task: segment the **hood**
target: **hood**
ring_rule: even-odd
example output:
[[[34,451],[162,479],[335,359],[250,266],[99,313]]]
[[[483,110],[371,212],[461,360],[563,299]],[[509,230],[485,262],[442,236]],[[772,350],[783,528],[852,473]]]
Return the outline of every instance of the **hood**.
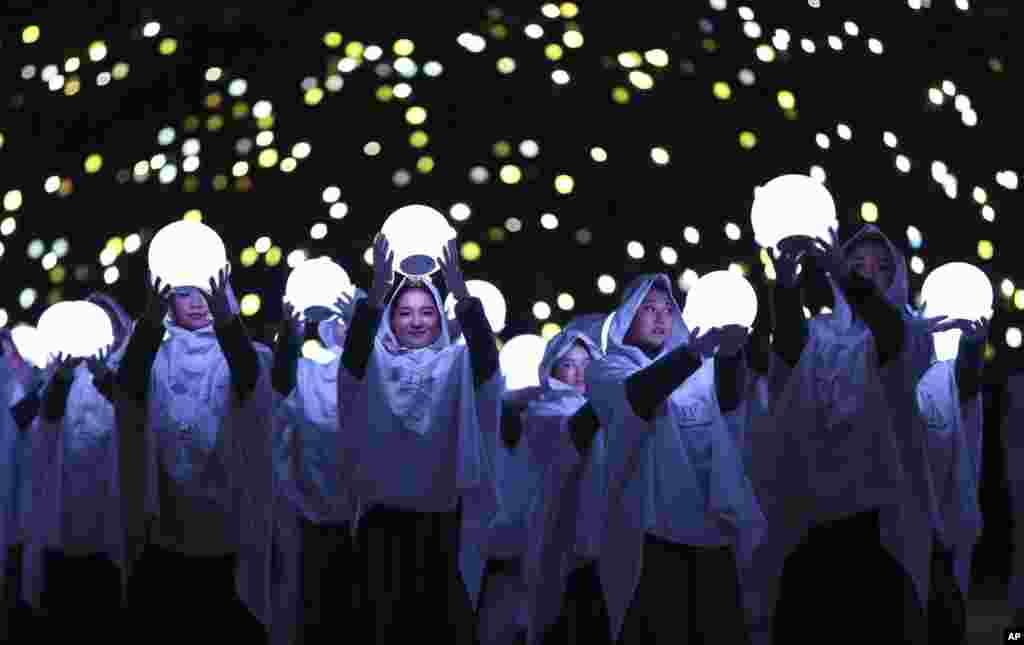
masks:
[[[850,252],[857,243],[869,239],[875,239],[884,243],[889,250],[894,266],[894,273],[892,283],[883,295],[894,306],[902,312],[906,312],[909,301],[909,275],[904,255],[878,227],[872,224],[865,224],[859,231],[841,246],[841,250],[844,256]],[[852,321],[852,311],[832,277],[828,276],[828,281],[833,293],[835,304],[833,311],[835,317],[848,323]]]
[[[666,274],[643,274],[634,279],[625,290],[621,305],[617,308],[609,330],[606,352],[631,356],[637,364],[644,365],[662,356],[688,341],[689,332],[682,318],[681,311],[673,293],[672,284]],[[650,289],[656,282],[663,286],[669,296],[674,312],[673,328],[664,346],[658,356],[650,358],[638,347],[626,345],[624,339],[630,328],[638,308]]]
[[[550,339],[546,347],[539,369],[539,382],[544,390],[554,389],[560,385],[551,375],[554,365],[578,342],[584,343],[593,360],[599,360],[603,355],[596,342],[590,337],[578,329],[566,329]]]
[[[608,313],[594,313],[579,315],[571,319],[564,327],[564,331],[577,330],[581,332],[594,342],[599,345],[601,338],[601,330],[606,318],[608,317]]]
[[[116,318],[122,329],[122,337],[118,347],[126,342],[132,333],[133,327],[132,321],[125,310],[110,296],[101,292],[94,292],[85,298],[85,300],[99,306]]]
[[[419,283],[426,287],[432,295],[436,307],[438,311],[441,331],[438,337],[431,345],[420,349],[430,349],[439,352],[452,344],[448,322],[443,306],[443,302],[436,287],[429,278],[421,278],[413,279],[404,277],[392,294],[384,311],[378,330],[377,338],[387,349],[393,353],[410,350],[401,347],[396,336],[393,332],[390,324],[392,307],[404,288],[414,283]]]

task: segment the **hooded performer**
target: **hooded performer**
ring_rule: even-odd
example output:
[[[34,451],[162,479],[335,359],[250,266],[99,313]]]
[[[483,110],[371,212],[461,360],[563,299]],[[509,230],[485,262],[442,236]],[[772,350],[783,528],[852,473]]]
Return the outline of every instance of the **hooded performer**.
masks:
[[[117,565],[121,564],[122,548],[115,434],[114,375],[133,327],[125,311],[110,297],[96,292],[85,299],[101,307],[110,318],[114,343],[88,359],[57,356],[38,421],[31,433],[32,449],[33,493],[29,517],[24,586],[29,604],[48,613],[50,626],[58,629],[87,620],[113,620],[119,607],[121,580]]]
[[[404,280],[388,302],[393,276],[388,241],[380,234],[373,245],[374,284],[370,299],[358,302],[339,366],[339,418],[345,421],[339,436],[343,451],[343,472],[350,473],[352,489],[359,500],[358,546],[367,563],[363,583],[368,618],[369,642],[390,643],[427,634],[452,643],[474,639],[476,626],[472,613],[479,596],[488,529],[497,512],[498,503],[487,446],[500,424],[501,383],[496,344],[479,300],[468,295],[458,262],[454,239],[448,243],[441,266],[448,290],[457,298],[456,313],[468,343],[452,346],[439,294],[428,280]]]
[[[1020,431],[1024,417],[1024,372],[1018,372],[1009,376],[1007,383],[1007,391],[1008,403],[1005,416],[1002,420],[1002,443],[1005,453],[1004,465],[1009,489],[1012,555],[1008,589],[1007,603],[1011,616],[1010,626],[1018,628],[1024,624],[1024,476],[1020,464],[1024,462],[1024,432]]]
[[[748,338],[744,327],[713,328],[700,337],[698,329],[687,331],[666,275],[638,276],[625,292],[610,329],[606,358],[592,363],[585,374],[591,401],[606,437],[607,518],[599,562],[600,578],[607,601],[613,641],[628,643],[673,642],[744,643],[749,639],[738,584],[738,564],[747,561],[765,522],[744,471],[742,457],[722,414],[738,408],[743,376],[741,348]]]
[[[597,569],[606,505],[604,470],[605,444],[594,409],[586,400],[585,372],[591,362],[603,357],[595,341],[572,325],[549,341],[539,371],[541,393],[523,415],[524,439],[521,448],[537,473],[538,484],[532,500],[527,525],[528,550],[524,569],[528,591],[529,643],[564,643],[573,640],[591,643],[610,643],[608,617]]]
[[[905,258],[876,226],[866,225],[840,249],[833,230],[832,241],[794,241],[776,261],[775,328],[773,365],[785,374],[773,377],[777,450],[771,452],[778,477],[759,486],[771,489],[763,497],[772,527],[785,526],[789,532],[775,557],[785,558],[775,615],[774,642],[797,642],[819,637],[821,628],[842,630],[863,640],[884,636],[898,642],[924,642],[927,637],[923,611],[928,597],[933,531],[938,517],[928,458],[925,429],[916,408],[916,385],[930,364],[933,351],[931,333],[950,327],[940,319],[911,319],[906,313],[909,286]],[[804,252],[813,255],[830,276],[836,302],[833,313],[805,320],[796,269]]]
[[[239,315],[226,267],[210,280],[210,292],[191,287],[162,288],[159,277],[154,285],[146,274],[150,302],[128,345],[118,376],[118,434],[128,573],[129,607],[172,642],[187,641],[219,624],[241,643],[265,640],[270,608],[269,578],[273,473],[271,450],[273,392],[270,384],[270,349],[251,342]]]
[[[275,519],[275,613],[272,637],[273,643],[290,643],[296,638],[307,645],[312,645],[335,638],[340,629],[350,627],[349,602],[333,602],[334,599],[352,598],[357,566],[352,557],[351,523],[355,506],[350,492],[342,485],[338,457],[339,429],[337,376],[342,345],[353,310],[352,300],[343,297],[335,303],[341,315],[330,315],[317,322],[318,337],[334,359],[325,362],[299,356],[300,346],[296,331],[301,324],[290,305],[286,304],[274,358],[273,382],[275,391],[284,398],[278,409],[282,445],[275,448],[275,463],[279,469]],[[366,293],[358,289],[354,298],[366,298]]]

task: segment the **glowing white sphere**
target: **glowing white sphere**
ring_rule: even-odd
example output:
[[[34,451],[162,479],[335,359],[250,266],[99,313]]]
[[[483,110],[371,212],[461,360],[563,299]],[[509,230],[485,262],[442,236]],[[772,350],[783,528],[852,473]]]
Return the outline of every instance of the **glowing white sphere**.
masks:
[[[216,231],[202,223],[184,220],[180,220],[168,224],[157,232],[150,242],[148,254],[148,265],[154,281],[159,277],[164,285],[175,287],[191,286],[209,290],[209,282],[228,263],[225,245]]]
[[[108,314],[98,305],[85,301],[63,301],[55,304],[46,309],[39,318],[37,328],[49,356],[55,356],[60,353],[78,358],[91,356],[114,342],[113,328]]]
[[[835,204],[831,195],[824,185],[810,176],[794,174],[780,176],[755,189],[755,196],[751,212],[751,222],[756,242],[762,247],[776,247],[781,239],[796,235],[818,237],[828,241],[830,227],[839,229]]]
[[[41,334],[36,327],[22,324],[14,327],[11,331],[12,340],[18,352],[25,361],[37,367],[42,368],[46,366],[48,352]]]
[[[993,312],[994,291],[990,280],[982,270],[971,264],[960,262],[953,262],[944,264],[930,272],[923,284],[921,292],[921,300],[925,306],[923,316],[930,317],[944,315],[951,319],[958,318],[974,320],[984,316],[990,318]],[[957,356],[961,331],[956,329],[934,334],[936,354],[939,360],[949,360]]]
[[[456,232],[441,213],[428,206],[416,204],[403,207],[392,213],[383,224],[381,232],[387,239],[391,250],[394,254],[394,270],[406,276],[425,276],[433,273],[439,269],[437,258],[441,257],[446,243],[456,237]]]
[[[504,344],[499,354],[499,363],[502,374],[505,379],[507,389],[512,390],[539,385],[539,368],[543,358],[547,343],[541,336],[532,334],[525,334],[514,337]]]
[[[502,331],[506,325],[507,311],[507,304],[503,295],[495,285],[482,280],[468,280],[465,284],[470,295],[481,300],[486,318],[493,332],[498,333]],[[455,297],[450,293],[445,300],[445,309],[449,319],[455,319]]]
[[[731,271],[720,270],[707,273],[697,281],[688,292],[682,315],[685,324],[691,331],[699,326],[702,332],[714,327],[729,325],[740,325],[749,329],[753,324],[756,317],[758,305],[756,293],[751,285],[743,276]]]
[[[311,307],[318,306],[336,311],[335,302],[343,293],[351,297],[354,292],[354,287],[346,271],[339,265],[326,256],[301,262],[292,270],[286,283],[284,300],[292,305],[297,312],[305,312]]]

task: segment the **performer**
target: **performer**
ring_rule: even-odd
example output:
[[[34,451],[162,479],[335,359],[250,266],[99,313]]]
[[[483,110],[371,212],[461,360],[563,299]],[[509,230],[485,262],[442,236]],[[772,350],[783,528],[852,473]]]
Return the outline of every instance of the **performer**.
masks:
[[[343,473],[348,471],[363,514],[358,523],[358,547],[366,562],[363,585],[367,608],[375,614],[366,621],[369,642],[389,643],[426,634],[452,643],[475,640],[476,626],[473,611],[479,596],[487,535],[498,505],[487,442],[494,440],[500,418],[501,383],[496,344],[479,300],[469,296],[458,262],[454,239],[447,245],[441,265],[447,289],[457,298],[456,312],[468,344],[452,346],[439,294],[428,280],[404,279],[391,298],[393,257],[386,239],[378,235],[373,249],[374,282],[369,300],[358,301],[339,366],[339,418],[345,421],[339,434],[343,447]]]
[[[265,642],[269,619],[269,561],[273,476],[271,457],[272,393],[270,382],[270,350],[250,341],[239,315],[226,267],[210,280],[209,293],[194,287],[162,288],[159,277],[154,285],[146,275],[150,302],[130,341],[118,374],[118,434],[128,573],[129,606],[146,623],[157,626],[169,643],[189,640],[217,625],[240,642]]]
[[[867,640],[883,636],[891,642],[928,642],[924,611],[928,593],[934,508],[924,429],[916,410],[916,387],[934,352],[930,333],[950,328],[941,318],[915,320],[903,317],[908,297],[908,274],[903,256],[875,226],[866,225],[841,248],[833,230],[831,243],[820,240],[790,244],[776,262],[774,352],[780,360],[772,362],[786,372],[773,404],[779,449],[774,452],[777,472],[766,510],[773,525],[789,527],[788,543],[775,554],[785,558],[775,615],[774,641],[781,644],[821,637],[822,629],[841,629],[849,638]],[[828,274],[836,300],[833,313],[805,320],[796,268],[804,253],[813,256]]]
[[[737,578],[737,565],[747,560],[763,529],[764,520],[746,476],[741,455],[722,416],[738,407],[743,387],[743,359],[739,354],[748,334],[740,325],[710,329],[702,336],[685,328],[667,275],[640,275],[627,289],[610,329],[606,359],[592,363],[585,375],[590,398],[607,440],[608,514],[599,561],[600,577],[608,606],[612,638],[624,643],[683,642],[744,643],[749,639]]]
[[[1024,433],[1020,432],[1021,422],[1024,418],[1024,372],[1018,372],[1010,375],[1007,382],[1007,391],[1008,403],[1005,416],[1002,420],[1002,441],[1005,452],[1005,469],[1009,491],[1012,553],[1007,602],[1011,617],[1010,626],[1019,629],[1024,627],[1024,475],[1020,466],[1024,461]]]

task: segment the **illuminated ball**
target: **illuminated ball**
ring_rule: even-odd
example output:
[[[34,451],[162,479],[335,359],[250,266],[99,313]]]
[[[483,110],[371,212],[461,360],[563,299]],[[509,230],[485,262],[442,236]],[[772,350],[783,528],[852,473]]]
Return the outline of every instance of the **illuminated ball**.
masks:
[[[498,333],[502,331],[506,325],[507,311],[507,304],[503,295],[497,287],[490,283],[482,280],[468,280],[466,284],[469,294],[481,300],[485,315],[493,332]],[[450,320],[455,318],[455,297],[450,293],[445,300],[445,309]]]
[[[684,322],[690,331],[699,326],[702,332],[714,327],[729,325],[740,325],[749,329],[753,324],[756,317],[758,305],[756,293],[748,281],[736,272],[722,270],[711,272],[698,279],[688,292],[682,314]]]
[[[777,247],[779,241],[790,236],[802,236],[819,237],[829,241],[829,227],[838,229],[836,209],[832,196],[822,183],[806,175],[789,174],[780,176],[755,189],[755,195],[751,213],[751,222],[756,242],[762,247]]]
[[[352,296],[354,292],[354,287],[346,271],[339,265],[326,256],[301,262],[292,270],[286,283],[284,300],[292,305],[297,311],[307,315],[307,311],[312,307],[338,313],[334,305],[341,294]]]
[[[55,304],[46,309],[40,317],[37,327],[43,343],[49,356],[55,356],[60,353],[78,358],[91,356],[114,342],[113,330],[110,318],[102,308],[95,304],[85,301],[63,301]]]
[[[927,317],[946,316],[951,319],[958,318],[976,320],[981,317],[991,318],[993,311],[994,292],[991,282],[985,273],[977,267],[968,263],[958,262],[950,262],[942,265],[931,271],[924,281],[921,292],[921,301],[925,306],[923,315]],[[956,329],[934,334],[936,354],[939,360],[949,360],[957,356],[961,331]]]
[[[507,389],[512,390],[539,385],[539,368],[543,358],[547,343],[541,336],[532,334],[525,334],[514,337],[504,344],[499,354],[499,363],[502,374],[505,379]]]
[[[148,256],[148,265],[154,281],[159,277],[164,285],[175,287],[191,286],[209,290],[209,282],[228,263],[225,245],[216,231],[201,222],[180,220],[168,224],[157,232],[150,242]]]
[[[25,361],[37,367],[42,368],[46,366],[48,353],[42,337],[37,328],[29,325],[22,324],[15,327],[11,331],[12,340],[18,352]]]
[[[387,239],[394,256],[394,270],[406,276],[421,277],[434,273],[440,268],[436,258],[441,257],[446,243],[456,237],[456,232],[441,213],[428,206],[416,204],[403,207],[392,213],[383,224],[381,232]]]

